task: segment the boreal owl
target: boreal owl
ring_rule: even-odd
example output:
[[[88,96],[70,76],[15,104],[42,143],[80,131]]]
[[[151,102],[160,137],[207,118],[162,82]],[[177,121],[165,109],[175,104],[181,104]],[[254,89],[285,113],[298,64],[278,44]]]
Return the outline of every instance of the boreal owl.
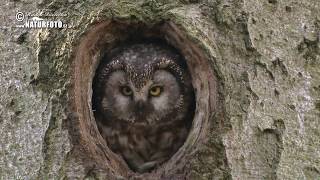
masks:
[[[95,115],[99,132],[106,141],[109,148],[114,152],[122,156],[132,170],[141,173],[150,171],[170,158],[183,144],[186,139],[191,126],[194,113],[195,104],[193,88],[191,82],[191,78],[184,60],[180,54],[172,48],[162,44],[152,43],[137,43],[118,48],[106,55],[97,71],[93,88],[93,95]]]

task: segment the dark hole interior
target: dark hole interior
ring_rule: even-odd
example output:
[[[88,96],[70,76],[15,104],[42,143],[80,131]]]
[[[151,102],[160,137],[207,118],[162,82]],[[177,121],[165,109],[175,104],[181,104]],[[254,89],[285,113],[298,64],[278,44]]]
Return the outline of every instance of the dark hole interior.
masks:
[[[118,43],[112,48],[102,53],[101,59],[94,78],[92,87],[93,91],[92,104],[95,119],[100,133],[110,149],[124,159],[130,169],[135,172],[143,173],[152,171],[171,158],[184,143],[189,133],[192,123],[195,111],[195,96],[194,89],[191,82],[191,76],[184,58],[179,51],[165,42],[159,39],[141,38],[137,36],[132,36],[133,38]]]

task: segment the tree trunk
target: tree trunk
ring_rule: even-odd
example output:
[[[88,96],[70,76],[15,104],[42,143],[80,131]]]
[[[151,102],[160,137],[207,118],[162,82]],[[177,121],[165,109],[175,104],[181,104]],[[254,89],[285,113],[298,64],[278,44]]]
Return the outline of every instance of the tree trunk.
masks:
[[[185,0],[170,2],[157,0],[117,1],[113,0],[105,2],[93,0],[86,2],[70,0],[65,2],[59,0],[51,2],[45,0],[41,1],[13,0],[0,3],[2,17],[0,33],[0,136],[0,179],[152,179],[202,179],[320,179],[320,0],[287,0],[283,1],[271,0],[256,1],[252,0],[235,1],[215,0]],[[163,38],[182,52],[186,57],[193,79],[193,84],[197,90],[197,117],[194,121],[192,130],[185,144],[177,154],[169,161],[152,173],[138,174],[131,171],[121,159],[110,151],[99,135],[90,108],[92,78],[99,60],[95,59],[97,54],[139,31],[146,36]],[[68,26],[61,28],[24,28],[16,26],[24,25],[33,15],[50,21],[59,20]],[[24,21],[18,21],[16,15],[18,11],[24,13]]]

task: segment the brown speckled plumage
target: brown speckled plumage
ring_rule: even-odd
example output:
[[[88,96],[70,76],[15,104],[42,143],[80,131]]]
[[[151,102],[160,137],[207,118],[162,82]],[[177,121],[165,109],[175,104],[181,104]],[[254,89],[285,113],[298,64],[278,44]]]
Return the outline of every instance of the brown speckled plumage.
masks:
[[[191,125],[195,106],[193,90],[191,83],[191,79],[183,60],[180,55],[170,48],[152,43],[140,43],[121,48],[117,50],[110,56],[105,59],[103,64],[99,67],[93,88],[94,93],[93,97],[94,103],[96,121],[100,132],[103,137],[112,151],[122,156],[132,170],[142,173],[153,169],[167,160],[175,153],[184,142],[186,138]],[[150,96],[150,88],[159,84],[162,87],[163,93],[156,97]],[[119,91],[122,86],[128,86],[132,91],[132,96],[125,96]]]

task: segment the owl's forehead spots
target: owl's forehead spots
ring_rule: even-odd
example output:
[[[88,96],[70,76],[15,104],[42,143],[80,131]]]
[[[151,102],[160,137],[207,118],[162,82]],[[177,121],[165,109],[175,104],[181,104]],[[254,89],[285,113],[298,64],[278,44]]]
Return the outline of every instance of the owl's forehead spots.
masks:
[[[133,84],[137,89],[140,89],[147,84],[147,82],[151,79],[152,73],[152,69],[153,69],[150,65],[144,66],[143,67],[145,68],[138,68],[130,64],[126,64],[126,72],[128,73],[129,77],[129,78]]]
[[[165,68],[170,65],[171,69],[172,67],[174,71],[177,71],[177,75],[182,77],[179,72],[179,67],[175,62],[179,59],[179,55],[166,48],[153,44],[136,44],[129,47],[124,48],[120,53],[113,57],[108,67],[109,67],[108,72],[114,71],[118,69],[122,69],[126,72],[128,80],[130,80],[137,89],[140,89],[146,85],[152,78],[153,74],[156,69],[161,69]]]
[[[129,78],[131,81],[136,87],[137,88],[141,88],[146,85],[146,84],[151,78],[154,67],[155,62],[159,60],[160,58],[165,56],[168,52],[161,50],[161,48],[154,45],[142,44],[138,44],[130,47],[121,52],[117,57],[117,60],[123,62],[124,68],[127,73]]]
[[[127,62],[136,62],[141,61],[146,62],[151,61],[156,57],[161,57],[166,55],[170,53],[169,52],[168,49],[162,48],[153,44],[136,44],[134,45],[126,48],[120,53],[121,55],[120,56],[124,57]]]

